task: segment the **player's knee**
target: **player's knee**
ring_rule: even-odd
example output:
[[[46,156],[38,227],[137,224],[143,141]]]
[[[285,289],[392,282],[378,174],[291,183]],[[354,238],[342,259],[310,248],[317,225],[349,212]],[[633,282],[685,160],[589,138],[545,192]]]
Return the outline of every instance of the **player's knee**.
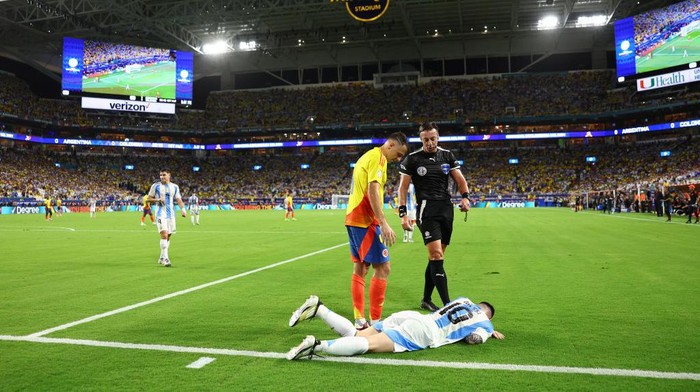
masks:
[[[444,254],[442,250],[434,250],[429,252],[429,259],[432,260],[443,260],[444,258]]]

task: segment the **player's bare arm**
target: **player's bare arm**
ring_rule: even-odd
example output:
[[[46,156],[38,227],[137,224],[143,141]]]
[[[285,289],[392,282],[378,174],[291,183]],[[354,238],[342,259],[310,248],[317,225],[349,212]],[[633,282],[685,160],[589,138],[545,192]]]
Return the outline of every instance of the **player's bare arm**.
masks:
[[[395,233],[389,225],[383,212],[383,202],[380,196],[380,183],[374,181],[369,184],[368,193],[369,200],[374,214],[380,225],[382,239],[386,246],[392,246],[396,241]]]
[[[407,202],[407,195],[409,186],[411,182],[411,176],[403,174],[402,173],[400,177],[399,192],[399,206],[405,206]],[[413,226],[408,215],[404,210],[402,214],[401,207],[399,212],[401,221],[402,228],[405,230],[411,231],[413,230]]]
[[[462,173],[460,169],[455,169],[450,172],[451,176],[458,187],[459,191],[462,196],[460,203],[459,202],[460,211],[465,212],[469,211],[471,207],[471,202],[468,196],[469,192],[468,184]]]

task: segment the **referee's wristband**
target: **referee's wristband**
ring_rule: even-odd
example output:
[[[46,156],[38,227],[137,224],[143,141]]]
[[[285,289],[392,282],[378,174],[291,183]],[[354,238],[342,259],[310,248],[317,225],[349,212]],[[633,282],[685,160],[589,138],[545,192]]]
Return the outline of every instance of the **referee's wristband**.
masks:
[[[470,200],[469,193],[467,192],[465,192],[461,194],[462,198],[466,198],[466,199]]]
[[[402,218],[407,215],[407,209],[406,205],[402,205],[398,207],[399,215],[400,218]]]

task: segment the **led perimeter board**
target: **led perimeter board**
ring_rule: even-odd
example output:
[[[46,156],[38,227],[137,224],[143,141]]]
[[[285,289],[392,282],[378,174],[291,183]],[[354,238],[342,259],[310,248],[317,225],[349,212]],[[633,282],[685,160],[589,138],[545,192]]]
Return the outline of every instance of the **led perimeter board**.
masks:
[[[627,77],[667,69],[689,64],[700,60],[700,0],[686,0],[670,6],[620,20],[614,23],[616,54],[617,77]]]
[[[65,37],[63,51],[62,84],[63,95],[74,95],[88,97],[124,99],[151,102],[173,103],[181,105],[192,105],[194,55],[190,52],[102,42]]]

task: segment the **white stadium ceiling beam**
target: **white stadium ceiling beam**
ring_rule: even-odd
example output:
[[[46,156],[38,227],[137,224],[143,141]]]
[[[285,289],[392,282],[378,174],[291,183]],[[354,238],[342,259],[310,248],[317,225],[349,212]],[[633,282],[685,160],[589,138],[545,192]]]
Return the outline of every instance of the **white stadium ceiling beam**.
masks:
[[[415,34],[413,30],[413,22],[410,15],[406,5],[403,3],[399,3],[400,12],[402,21],[404,25],[406,31],[407,37],[409,37],[416,49],[419,57],[422,59],[423,57],[420,44],[416,38]]]

